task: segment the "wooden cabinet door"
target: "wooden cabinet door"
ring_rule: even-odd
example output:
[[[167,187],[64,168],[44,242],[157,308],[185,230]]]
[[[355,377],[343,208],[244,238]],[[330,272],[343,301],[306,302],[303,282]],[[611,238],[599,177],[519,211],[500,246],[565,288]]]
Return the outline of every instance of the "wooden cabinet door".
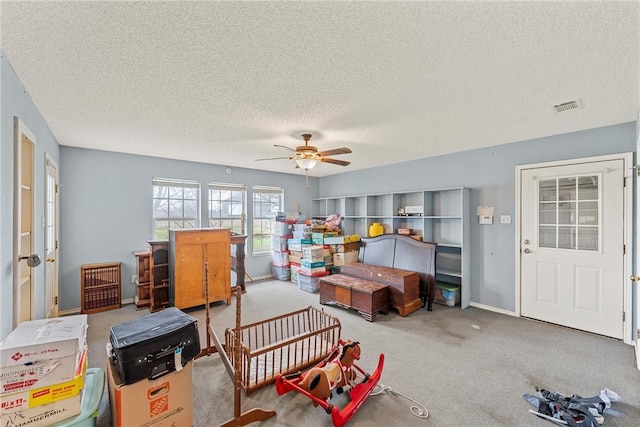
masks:
[[[231,295],[230,282],[231,257],[230,252],[230,234],[228,229],[195,229],[193,230],[172,230],[170,234],[172,241],[172,274],[174,303],[177,308],[187,308],[205,304],[205,263],[208,263],[208,278],[209,302],[224,300],[229,304]]]
[[[231,295],[230,282],[230,248],[228,243],[224,242],[213,242],[204,245],[205,253],[203,259],[208,263],[209,285],[209,297],[210,301],[229,300]]]
[[[183,244],[176,245],[175,254],[175,275],[176,289],[174,302],[176,307],[181,308],[186,308],[205,304],[204,284],[203,277],[204,277],[203,260],[205,255],[204,246],[200,244]]]

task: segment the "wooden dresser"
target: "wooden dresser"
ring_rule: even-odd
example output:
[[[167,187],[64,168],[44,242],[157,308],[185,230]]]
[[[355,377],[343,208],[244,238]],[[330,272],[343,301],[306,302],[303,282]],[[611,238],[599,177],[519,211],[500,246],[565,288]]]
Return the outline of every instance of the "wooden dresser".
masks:
[[[182,309],[205,304],[205,280],[204,266],[207,261],[209,277],[208,284],[210,302],[225,300],[229,306],[231,295],[230,275],[231,263],[230,247],[231,241],[229,229],[222,229],[209,228],[201,229],[170,230],[169,241],[169,269],[170,297],[175,307]]]

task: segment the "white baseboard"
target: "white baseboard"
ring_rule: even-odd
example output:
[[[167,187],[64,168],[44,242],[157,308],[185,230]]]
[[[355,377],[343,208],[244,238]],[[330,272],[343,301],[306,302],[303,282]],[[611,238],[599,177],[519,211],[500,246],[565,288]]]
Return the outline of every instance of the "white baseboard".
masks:
[[[636,366],[639,371],[640,369],[640,340],[638,339],[637,338],[634,342],[636,357]]]
[[[267,279],[272,279],[273,277],[272,275],[268,274],[269,275],[264,275],[260,276],[252,277],[253,281],[255,281]],[[247,283],[251,283],[251,281],[249,281],[245,280],[245,284]]]
[[[470,306],[494,312],[511,316],[516,317],[518,317],[516,313],[515,312],[502,309],[495,307],[477,303],[473,302],[468,303]]]
[[[76,308],[67,310],[59,311],[58,314],[60,316],[65,316],[69,315],[80,314],[81,312],[81,308]]]
[[[59,316],[64,316],[69,315],[80,314],[81,312],[81,308],[79,307],[75,308],[61,311],[58,312]],[[134,299],[133,298],[129,298],[121,301],[121,305],[126,305],[134,303]]]

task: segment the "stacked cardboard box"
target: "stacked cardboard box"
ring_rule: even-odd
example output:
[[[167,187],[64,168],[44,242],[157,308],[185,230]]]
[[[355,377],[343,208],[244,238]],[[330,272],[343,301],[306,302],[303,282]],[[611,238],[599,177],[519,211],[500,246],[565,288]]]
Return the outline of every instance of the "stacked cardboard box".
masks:
[[[0,343],[0,424],[4,427],[14,427],[30,425],[50,425],[80,414],[87,367],[86,342],[87,314],[23,322]]]
[[[131,384],[125,385],[111,363],[107,360],[107,378],[113,427],[134,427],[151,426],[155,427],[188,426],[193,426],[193,412],[192,371],[193,361],[189,361],[180,371],[174,371],[155,380],[149,380],[145,379]]]

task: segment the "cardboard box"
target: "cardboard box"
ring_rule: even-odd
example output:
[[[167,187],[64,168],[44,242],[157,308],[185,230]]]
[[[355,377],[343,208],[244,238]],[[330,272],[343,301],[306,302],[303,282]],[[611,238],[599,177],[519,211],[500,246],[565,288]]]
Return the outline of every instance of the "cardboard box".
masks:
[[[28,409],[24,409],[10,413],[0,415],[0,424],[3,427],[19,427],[48,426],[75,416],[81,413],[81,408],[83,393],[80,393],[72,397]]]
[[[323,260],[323,246],[316,245],[314,246],[303,247],[303,260],[314,262],[321,261]]]
[[[354,242],[359,242],[360,240],[360,236],[358,235],[351,235],[347,236],[327,237],[325,237],[324,242],[324,244],[332,245],[336,245]]]
[[[16,365],[4,368],[0,368],[0,397],[7,395],[56,384],[72,380],[81,373],[83,364],[86,357],[86,346],[82,352],[72,355],[51,359],[45,359],[26,365]]]
[[[193,426],[192,373],[193,361],[188,362],[183,369],[174,371],[155,380],[143,380],[127,385],[123,385],[115,369],[112,369],[111,363],[107,360],[107,380],[113,427],[164,427],[177,426],[184,427]]]
[[[333,258],[333,265],[336,266],[342,266],[342,265],[354,263],[358,261],[358,257],[359,251],[351,251],[353,252],[334,253]]]
[[[358,251],[360,247],[360,242],[350,242],[352,243],[348,243],[333,245],[334,253],[338,252],[339,253],[349,252],[354,251]]]
[[[77,354],[82,351],[86,343],[87,314],[76,315],[22,322],[0,343],[0,368],[38,362],[45,359],[54,359]]]
[[[86,351],[83,351],[84,356],[81,362],[78,373],[72,380],[42,387],[33,388],[28,390],[3,396],[0,399],[0,415],[4,416],[11,413],[22,411],[60,401],[81,396],[86,376],[87,364]],[[67,416],[72,416],[72,413]]]

